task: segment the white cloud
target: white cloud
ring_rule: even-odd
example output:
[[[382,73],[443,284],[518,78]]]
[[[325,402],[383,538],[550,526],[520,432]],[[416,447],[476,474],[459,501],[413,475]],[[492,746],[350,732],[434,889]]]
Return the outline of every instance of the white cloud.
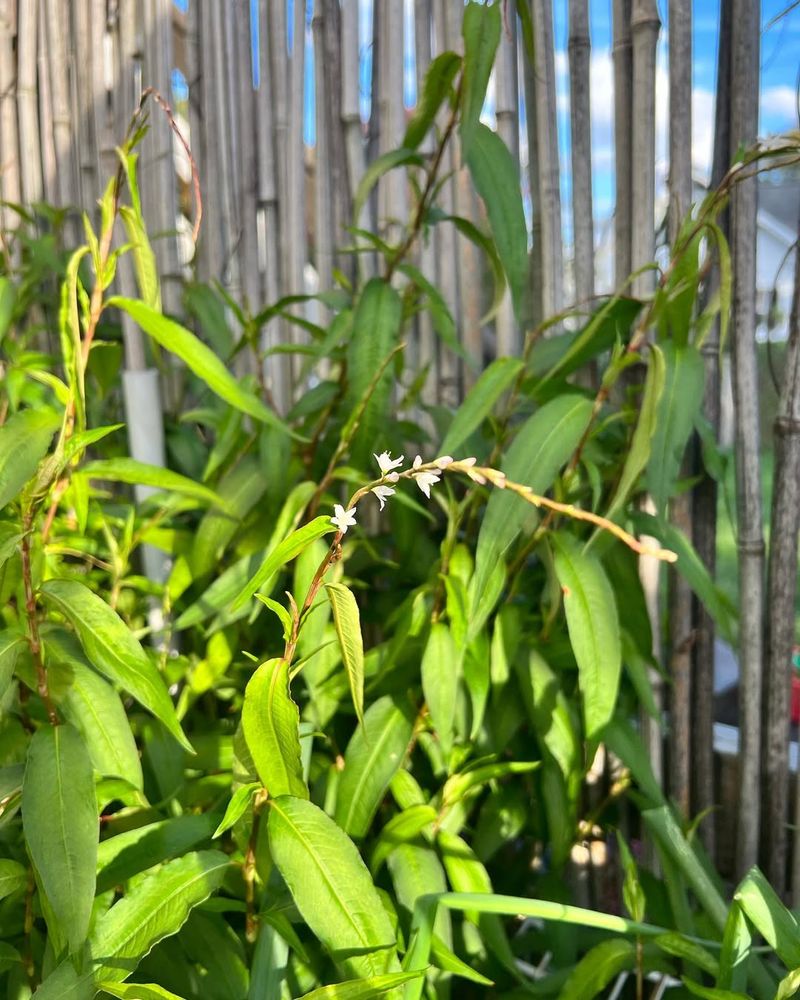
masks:
[[[761,94],[760,109],[762,117],[768,115],[785,123],[777,127],[786,128],[795,127],[797,123],[797,98],[795,89],[787,85],[776,85],[765,89]]]

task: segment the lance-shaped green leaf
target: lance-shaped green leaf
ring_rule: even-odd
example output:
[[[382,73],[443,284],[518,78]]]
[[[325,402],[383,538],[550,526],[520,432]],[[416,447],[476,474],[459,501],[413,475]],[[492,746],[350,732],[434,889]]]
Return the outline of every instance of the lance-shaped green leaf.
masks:
[[[400,971],[395,946],[395,934],[387,913],[366,867],[353,843],[334,821],[310,801],[286,796],[270,800],[268,822],[269,847],[274,861],[289,888],[296,906],[311,930],[346,974],[357,977],[380,975]]]
[[[425,804],[419,804],[410,807],[395,815],[383,828],[375,844],[370,861],[370,870],[374,875],[396,847],[400,844],[413,840],[425,829],[437,820],[437,812],[432,806]]]
[[[355,465],[364,467],[371,461],[370,454],[377,449],[374,444],[380,440],[390,407],[392,379],[391,367],[386,365],[376,382],[376,374],[397,344],[401,326],[403,309],[399,293],[381,278],[373,278],[367,283],[358,301],[353,321],[353,328],[347,349],[348,394],[347,403],[351,413],[355,412],[369,393],[360,417],[359,426],[352,439],[351,454]]]
[[[502,21],[501,5],[488,5],[469,2],[463,14],[462,29],[465,50],[462,89],[462,107],[460,127],[462,155],[468,161],[476,132],[478,128],[497,48],[501,37]]]
[[[219,495],[204,485],[171,470],[141,462],[132,458],[121,457],[93,461],[84,465],[80,471],[89,478],[147,486],[157,490],[168,491],[192,498],[210,505],[224,507],[225,503]]]
[[[23,827],[27,846],[51,912],[73,955],[78,953],[86,941],[95,893],[95,875],[99,825],[91,760],[79,733],[71,725],[51,726],[41,727],[34,735],[29,748],[22,790]]]
[[[704,387],[704,365],[699,349],[689,346],[678,349],[669,341],[662,345],[666,367],[664,388],[659,402],[647,471],[647,485],[659,514],[664,512],[668,498],[674,493],[684,452],[702,403]]]
[[[719,961],[719,973],[716,984],[719,988],[738,990],[746,989],[748,968],[752,942],[752,936],[740,903],[735,900],[730,905],[723,933],[722,945]]]
[[[423,975],[421,972],[401,972],[369,977],[357,980],[352,980],[318,988],[304,995],[300,1000],[374,1000]]]
[[[116,983],[104,981],[97,985],[101,992],[122,1000],[183,1000],[180,996],[155,984],[125,983]]]
[[[0,900],[8,896],[25,888],[28,881],[28,873],[24,866],[18,862],[8,859],[0,859]]]
[[[261,787],[259,783],[253,782],[238,787],[233,794],[222,819],[214,832],[213,837],[216,838],[236,824],[249,807],[254,795]]]
[[[49,409],[24,409],[9,417],[0,429],[0,509],[15,499],[25,485],[33,476],[40,461],[46,454],[55,430],[61,418]]]
[[[363,723],[364,654],[358,606],[353,593],[342,583],[330,583],[325,585],[332,609],[335,627],[342,651],[342,657],[346,670],[353,703],[359,721]]]
[[[559,1000],[592,1000],[601,995],[608,985],[623,971],[634,968],[636,963],[636,947],[633,942],[622,939],[611,939],[596,945],[580,960],[568,977],[559,995]]]
[[[452,93],[453,84],[462,62],[461,58],[456,52],[446,51],[441,53],[432,60],[426,71],[416,109],[408,124],[402,145],[407,149],[416,149],[432,126],[440,108]]]
[[[522,425],[500,466],[510,479],[529,485],[535,493],[542,494],[551,486],[559,471],[567,462],[581,438],[589,421],[592,408],[591,401],[581,396],[565,394],[544,405]],[[475,573],[470,585],[472,617],[483,617],[489,612],[487,595],[491,595],[490,581],[496,573],[498,562],[502,561],[521,531],[531,529],[538,522],[538,514],[532,507],[506,491],[494,491],[490,497],[478,537]],[[493,595],[495,603],[499,595],[495,587]]]
[[[336,822],[350,835],[356,837],[365,836],[394,776],[402,764],[412,736],[413,722],[408,713],[388,694],[371,705],[364,716],[362,724],[355,731],[345,752],[344,767],[339,781],[335,815]]]
[[[166,687],[157,669],[139,642],[116,612],[98,596],[82,583],[72,580],[51,580],[42,585],[41,594],[50,605],[65,616],[75,629],[90,663],[111,680],[117,683],[157,717],[184,747],[192,753],[192,747],[182,730]]]
[[[131,205],[120,205],[119,210],[131,248],[137,285],[140,296],[149,307],[161,311],[161,298],[156,257],[149,240],[143,215],[137,179],[137,166],[139,154],[135,152],[125,152],[118,150],[126,178]]]
[[[238,594],[232,603],[233,611],[238,608],[289,562],[296,557],[313,541],[334,530],[330,517],[323,515],[294,531],[267,554],[260,567]]]
[[[523,362],[519,359],[506,357],[497,359],[488,366],[469,391],[464,401],[457,411],[439,450],[443,454],[455,455],[461,446],[491,412],[497,402],[510,386],[523,366]]]
[[[10,278],[3,276],[0,279],[0,341],[2,341],[10,326],[13,318],[14,309],[16,301],[16,290],[14,285]]]
[[[218,566],[223,551],[240,527],[241,523],[266,490],[267,480],[261,471],[259,461],[255,458],[247,458],[239,463],[233,471],[228,473],[219,484],[218,493],[224,504],[225,509],[213,509],[206,512],[197,528],[191,555],[191,565],[194,575],[198,578]]]
[[[0,698],[3,695],[11,682],[19,654],[28,646],[24,635],[15,631],[8,630],[0,633]]]
[[[289,665],[284,658],[275,658],[262,663],[252,676],[246,688],[242,716],[244,735],[259,777],[272,796],[290,795],[308,799],[308,790],[304,780],[301,762],[298,709],[289,692]]]
[[[59,315],[59,331],[63,365],[74,402],[77,432],[82,432],[85,426],[85,399],[84,368],[82,356],[82,333],[78,307],[78,290],[83,291],[79,276],[79,267],[82,259],[89,251],[88,247],[84,246],[74,251],[69,260],[61,287]]]
[[[460,656],[449,627],[441,622],[436,622],[432,626],[423,654],[421,665],[421,678],[423,691],[430,715],[444,754],[448,755],[452,747],[453,733],[456,709]]]
[[[764,876],[757,868],[752,868],[736,889],[734,897],[749,920],[775,951],[783,963],[790,969],[800,968],[800,926],[794,915],[788,910]]]
[[[746,994],[712,987],[707,987],[685,976],[681,980],[691,995],[702,998],[700,1000],[751,1000]]]
[[[142,302],[121,297],[112,297],[107,304],[122,309],[154,340],[165,349],[178,356],[197,377],[213,392],[230,405],[259,421],[293,436],[298,436],[252,393],[242,388],[218,356],[189,330]]]
[[[639,417],[618,485],[606,515],[609,520],[613,520],[625,503],[647,465],[651,454],[651,442],[657,429],[658,409],[665,382],[665,366],[663,352],[655,345],[651,345]]]
[[[98,919],[89,941],[89,947],[95,966],[87,960],[78,974],[71,960],[64,961],[46,978],[35,994],[36,1000],[84,1000],[93,996],[98,982],[124,982],[158,942],[178,932],[194,907],[209,897],[220,885],[230,863],[228,857],[216,851],[204,851],[189,854],[166,864],[140,881],[128,894]]]
[[[500,136],[478,121],[475,127],[465,159],[476,189],[485,205],[491,230],[508,282],[517,321],[523,325],[527,322],[529,310],[529,265],[526,226],[520,184],[518,167]]]
[[[353,201],[353,218],[358,220],[372,190],[382,176],[391,170],[400,166],[409,165],[423,166],[424,162],[423,157],[412,149],[402,147],[390,151],[377,158],[368,166],[359,182]]]
[[[514,662],[523,696],[537,738],[544,750],[552,755],[567,780],[580,762],[581,748],[580,737],[573,720],[570,703],[562,689],[557,676],[544,659],[539,651],[531,649],[526,664],[522,657],[517,657]]]
[[[578,667],[587,738],[595,738],[612,717],[616,703],[622,663],[619,619],[613,591],[600,561],[591,554],[585,552],[575,537],[559,532],[554,538],[555,549],[554,558],[555,571],[561,587],[570,640]]]

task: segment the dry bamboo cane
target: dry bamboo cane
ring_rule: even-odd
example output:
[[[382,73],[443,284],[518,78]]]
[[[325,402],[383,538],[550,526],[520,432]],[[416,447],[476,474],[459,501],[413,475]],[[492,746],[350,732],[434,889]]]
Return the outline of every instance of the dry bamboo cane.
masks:
[[[755,340],[755,244],[757,197],[756,182],[754,178],[737,183],[732,194],[733,324],[732,353],[735,418],[735,440],[739,569],[740,643],[739,724],[740,795],[737,834],[736,872],[741,876],[758,860],[763,649],[764,547],[762,519],[757,358]],[[750,144],[756,139],[758,120],[760,14],[759,0],[733,0],[733,49],[731,148]]]
[[[541,324],[545,317],[544,297],[542,204],[540,194],[540,163],[538,129],[537,123],[538,117],[534,60],[535,56],[522,39],[521,58],[526,116],[527,166],[531,208],[530,295],[531,327],[535,329]]]
[[[428,376],[421,394],[422,401],[428,406],[436,403],[439,378],[435,332],[429,310],[422,310],[417,317],[417,355],[420,368],[428,365]],[[416,0],[414,12],[415,20],[415,62],[418,100],[421,94],[424,78],[431,61],[431,0]],[[435,227],[427,237],[417,242],[418,264],[423,274],[430,278],[436,274],[436,254],[440,234]],[[432,138],[429,132],[419,148],[429,155],[432,151]]]
[[[458,324],[459,278],[457,252],[457,233],[451,224],[438,225],[436,256],[438,285],[452,314]],[[440,405],[457,406],[460,401],[460,365],[451,352],[440,345],[438,369],[438,392]],[[432,4],[432,12],[435,44],[432,55],[446,50],[449,34],[447,23],[448,5],[444,2]],[[438,202],[446,215],[455,214],[454,186],[452,182],[443,184]],[[452,145],[448,144],[442,159],[442,177],[452,173],[454,166]]]
[[[511,152],[514,162],[519,164],[519,95],[516,16],[511,16],[501,37],[495,62],[496,108],[497,132]],[[496,356],[517,356],[521,349],[521,334],[514,315],[510,294],[507,288],[504,298],[496,319]]]
[[[84,112],[92,116],[92,126],[96,137],[97,175],[103,186],[116,169],[118,165],[116,146],[118,140],[108,116],[106,56],[107,52],[106,39],[106,31],[107,25],[105,0],[91,0],[90,17],[91,43],[90,59],[91,65],[91,106]]]
[[[346,228],[352,221],[352,192],[345,136],[341,124],[344,119],[342,100],[345,70],[343,65],[341,12],[339,0],[323,0],[324,16],[323,28],[325,96],[325,108],[329,140],[328,165],[332,195],[331,201],[332,237],[335,265],[353,280],[355,276],[353,256],[339,253],[346,241]]]
[[[237,54],[237,19],[235,6],[231,3],[221,4],[221,46],[222,62],[220,68],[220,76],[223,81],[222,105],[226,130],[226,140],[224,152],[225,174],[227,181],[227,196],[224,207],[224,220],[229,232],[230,247],[227,280],[227,289],[233,300],[241,300],[243,293],[243,269],[242,244],[243,220],[241,216],[241,196],[242,179],[239,166],[242,150],[240,142],[242,127],[239,103],[239,58]],[[239,353],[234,364],[239,375],[252,371],[252,359],[244,353]]]
[[[183,71],[187,84],[188,94],[188,103],[189,143],[197,168],[201,186],[205,185],[206,159],[203,138],[203,108],[200,102],[200,81],[202,73],[201,60],[202,27],[199,3],[193,3],[188,6],[186,14],[186,29],[184,49],[184,65],[177,67]],[[201,252],[202,240],[201,234],[199,245],[195,250],[194,262],[198,278],[203,281],[210,281],[211,273],[207,268],[207,256]]]
[[[16,84],[16,62],[14,52],[16,29],[16,0],[0,0],[0,200],[14,204],[20,201],[20,180],[17,119],[15,90]],[[16,215],[11,208],[0,208],[0,226],[3,230],[13,228]]]
[[[656,52],[660,23],[655,0],[633,0],[631,11],[632,76],[631,137],[631,269],[636,270],[652,261],[655,253],[654,201],[655,197],[655,84]],[[659,562],[644,556],[638,565],[652,626],[655,660],[660,661]],[[642,711],[641,721],[642,735],[656,780],[663,781],[663,753],[661,724]],[[633,284],[634,295],[644,298],[652,292],[654,283],[653,273],[648,271],[636,278]],[[659,674],[651,670],[650,680],[656,705],[661,706],[663,698]]]
[[[198,276],[202,279],[221,278],[226,251],[220,214],[221,208],[219,196],[221,182],[219,161],[220,127],[216,96],[219,89],[214,54],[214,40],[216,29],[216,15],[214,7],[208,3],[196,4],[200,21],[197,72],[196,82],[189,80],[190,101],[197,106],[201,129],[193,140],[193,145],[199,148],[202,166],[200,181],[204,207],[204,218],[198,246]]]
[[[633,69],[630,27],[631,15],[631,0],[613,0],[613,40],[614,94],[615,176],[616,186],[614,228],[615,235],[614,286],[619,288],[632,272],[631,253],[632,200],[632,91]]]
[[[795,623],[795,608],[800,527],[800,253],[795,251],[794,290],[784,373],[777,414],[773,426],[775,471],[772,504],[767,589],[766,698],[764,754],[765,794],[763,817],[764,829],[770,832],[766,874],[776,891],[781,892],[786,884],[787,834],[789,780],[790,696]],[[794,897],[800,896],[800,857],[797,849],[800,836],[796,833],[792,885]]]
[[[53,200],[62,208],[75,206],[76,200],[74,165],[72,144],[73,130],[70,112],[68,51],[66,40],[67,33],[58,28],[68,22],[64,0],[46,0],[46,15],[49,49],[49,65],[52,105],[53,140],[56,169],[55,177],[57,192]]]
[[[37,47],[38,25],[38,0],[19,0],[17,31],[17,107],[20,162],[25,165],[21,172],[21,193],[23,201],[28,205],[41,200],[43,194],[41,154],[39,138],[39,121],[37,93]]]
[[[72,15],[71,48],[71,61],[74,72],[71,96],[74,134],[78,173],[78,200],[80,205],[88,209],[95,205],[100,189],[100,179],[97,173],[96,139],[92,115],[85,113],[91,105],[91,62],[85,56],[91,44],[91,31],[89,9],[90,0],[75,0],[67,6]]]
[[[51,204],[56,204],[58,200],[57,179],[57,165],[55,148],[53,122],[54,118],[52,86],[50,71],[52,59],[50,48],[50,36],[53,32],[47,27],[45,0],[38,0],[38,18],[39,22],[38,43],[38,68],[39,128],[44,198]]]
[[[234,9],[238,104],[237,115],[239,121],[238,136],[239,143],[237,167],[239,232],[238,252],[239,270],[243,295],[249,311],[257,311],[261,304],[261,277],[259,263],[257,226],[257,193],[258,181],[255,138],[256,116],[252,61],[252,31],[249,0],[237,0]],[[253,359],[253,368],[257,367],[257,361]]]
[[[314,154],[314,260],[320,291],[328,291],[332,285],[333,267],[333,235],[332,200],[334,193],[330,168],[332,137],[331,132],[331,121],[327,112],[326,89],[325,15],[322,0],[315,0],[312,24],[314,50],[315,82],[316,138]]]
[[[714,667],[715,631],[713,619],[701,602],[694,599],[694,614],[692,748],[694,781],[693,794],[693,810],[696,814],[710,811],[716,802],[715,787],[713,731],[714,715]],[[729,2],[720,0],[720,39],[718,51],[714,147],[710,185],[712,189],[719,185],[730,164],[730,96],[732,11]],[[717,485],[713,477],[705,473],[695,489],[693,501],[694,542],[699,558],[714,578],[716,560]],[[717,321],[702,348],[705,372],[703,414],[718,441],[720,424],[720,329]],[[698,829],[711,858],[716,856],[716,839],[714,817],[710,814]],[[709,296],[713,286],[718,284],[719,274],[715,267],[703,296]],[[727,209],[718,220],[726,239],[729,229]]]
[[[669,186],[668,231],[670,245],[674,246],[684,217],[689,210],[691,199],[691,147],[692,133],[691,100],[692,68],[691,0],[669,0]],[[690,788],[691,761],[691,654],[693,621],[691,589],[684,577],[672,569],[668,573],[669,593],[670,759],[670,791],[682,814],[688,818],[691,809]],[[670,520],[688,539],[692,538],[692,497],[688,490],[671,499]]]
[[[292,293],[304,292],[304,270],[307,257],[306,222],[306,189],[305,148],[303,135],[304,105],[304,81],[306,18],[305,3],[294,2],[293,43],[290,64],[290,71],[288,148],[287,217],[289,226],[286,245],[287,261],[287,286]],[[290,329],[290,338],[297,343],[304,338],[295,324]],[[299,357],[294,359],[292,364],[294,380],[298,379],[302,361]]]
[[[538,133],[539,173],[539,195],[541,211],[542,257],[542,295],[544,318],[550,317],[561,311],[564,303],[563,282],[563,243],[560,190],[559,153],[556,106],[555,64],[552,4],[540,0],[530,0],[534,34],[534,47],[536,63],[534,68],[536,113],[536,125]]]
[[[270,29],[269,14],[269,0],[259,0],[259,86],[256,98],[256,117],[258,154],[259,252],[263,262],[263,298],[269,304],[280,297],[279,221],[278,188],[273,106],[276,90],[273,78],[268,34]],[[286,413],[290,407],[291,363],[287,356],[278,354],[267,359],[264,373],[272,401],[281,413]],[[266,349],[280,344],[281,326],[276,317],[262,332],[262,348]]]
[[[572,189],[572,210],[573,220],[575,301],[582,308],[590,308],[594,295],[594,241],[592,183],[590,86],[590,44],[588,0],[569,0],[569,52]]]
[[[359,75],[359,17],[358,0],[343,0],[341,7],[340,27],[341,33],[341,121],[346,149],[351,198],[355,193],[364,171],[364,144],[360,110]],[[359,225],[359,221],[348,218],[347,223]]]

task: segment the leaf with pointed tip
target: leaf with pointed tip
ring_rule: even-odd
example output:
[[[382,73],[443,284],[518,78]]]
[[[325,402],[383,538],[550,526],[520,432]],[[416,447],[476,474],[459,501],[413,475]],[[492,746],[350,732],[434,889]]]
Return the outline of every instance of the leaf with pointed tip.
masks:
[[[88,933],[96,882],[95,875],[99,825],[91,760],[79,732],[70,725],[52,726],[47,725],[37,731],[30,742],[22,789],[23,826],[27,847],[52,914],[69,945],[70,954],[76,955],[84,945]]]
[[[402,985],[420,977],[423,972],[398,972],[339,983],[318,988],[304,995],[300,1000],[376,1000]]]
[[[353,704],[359,721],[363,724],[364,653],[358,605],[353,594],[343,583],[330,583],[325,585],[332,609],[335,629],[341,646],[342,657],[347,673]]]
[[[496,359],[483,372],[472,387],[456,413],[439,450],[441,454],[450,455],[456,454],[461,446],[491,412],[497,402],[510,386],[523,367],[523,363],[520,359],[506,357]]]
[[[486,98],[487,89],[502,29],[502,19],[501,6],[469,2],[464,10],[462,22],[462,32],[465,50],[462,89],[462,105],[460,127],[462,157],[468,161]]]
[[[116,612],[101,598],[77,580],[50,580],[41,586],[41,594],[48,603],[65,616],[75,629],[89,661],[109,679],[118,683],[161,721],[185,749],[194,752],[177,719],[172,701],[159,672],[139,642]]]
[[[40,461],[46,454],[54,433],[61,419],[54,411],[38,408],[23,410],[10,416],[0,429],[0,509],[15,499],[26,484],[34,475]]]
[[[225,503],[219,495],[207,487],[169,469],[144,463],[128,457],[93,460],[82,467],[81,472],[90,478],[130,484],[148,486],[155,490],[167,491],[192,498],[209,505],[224,507]]]

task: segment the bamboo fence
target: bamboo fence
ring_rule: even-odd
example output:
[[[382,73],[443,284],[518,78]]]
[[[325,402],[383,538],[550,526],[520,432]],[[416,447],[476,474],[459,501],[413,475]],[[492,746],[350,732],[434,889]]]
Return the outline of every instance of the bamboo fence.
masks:
[[[352,223],[391,239],[407,214],[410,192],[402,170],[384,177],[359,219],[352,219],[354,196],[369,163],[401,143],[412,103],[408,77],[413,66],[417,94],[431,59],[446,48],[461,49],[462,0],[190,0],[184,12],[170,0],[0,0],[0,226],[15,226],[15,205],[46,201],[67,208],[92,208],[115,164],[115,151],[144,87],[155,87],[175,108],[199,169],[205,217],[196,249],[187,237],[192,204],[187,164],[164,118],[155,106],[141,158],[142,199],[159,262],[165,310],[180,315],[185,280],[217,281],[252,313],[281,296],[331,288],[337,271],[347,279],[375,273],[371,254],[347,254]],[[733,361],[737,421],[742,685],[738,823],[736,865],[740,869],[763,855],[779,892],[788,888],[789,736],[787,717],[795,571],[773,547],[767,580],[759,487],[758,406],[754,359],[755,181],[735,186],[729,227],[734,262]],[[543,0],[518,0],[530,18],[517,19],[512,1],[504,4],[504,28],[490,90],[492,119],[519,165],[530,222],[532,313],[535,323],[573,304],[585,312],[598,293],[592,190],[590,0],[567,0],[571,175],[568,230],[563,219],[553,6]],[[616,204],[612,267],[615,287],[653,258],[657,243],[655,196],[656,59],[665,32],[655,0],[612,0]],[[653,725],[643,732],[657,772],[686,817],[720,801],[713,754],[713,623],[679,580],[670,577],[670,635],[657,638],[655,652],[669,670],[670,744],[662,766],[663,736]],[[467,351],[479,363],[520,352],[523,336],[506,301],[491,324],[482,324],[488,284],[480,254],[451,227],[438,226],[416,249],[416,264],[441,290]],[[757,137],[759,0],[721,0],[713,183],[723,178],[733,151]],[[669,239],[691,204],[691,2],[669,0]],[[775,491],[773,518],[796,557],[799,384],[797,303],[776,431],[776,451],[786,465]],[[430,368],[422,396],[425,404],[457,404],[476,375],[439,343],[424,311],[410,337],[412,360]],[[672,515],[713,573],[717,497],[714,481],[705,479],[673,504]],[[486,224],[455,141],[445,150],[442,210]],[[159,386],[136,328],[125,324],[126,395],[148,392],[157,405]],[[258,374],[276,407],[285,413],[300,390],[300,366],[276,352]],[[705,343],[705,414],[712,429],[720,425],[720,371],[717,330]],[[287,311],[262,330],[264,349],[303,339],[306,334]],[[157,427],[138,437],[132,423],[130,445],[149,461],[164,461],[163,434]],[[326,321],[323,305],[295,306],[297,317]],[[647,270],[634,281],[634,294],[650,294],[655,276]],[[706,818],[700,828],[707,847],[714,852],[715,824]],[[800,849],[793,855],[795,903],[800,901]],[[80,238],[80,216],[69,213],[66,239]],[[133,289],[133,275],[122,268],[123,290]]]

